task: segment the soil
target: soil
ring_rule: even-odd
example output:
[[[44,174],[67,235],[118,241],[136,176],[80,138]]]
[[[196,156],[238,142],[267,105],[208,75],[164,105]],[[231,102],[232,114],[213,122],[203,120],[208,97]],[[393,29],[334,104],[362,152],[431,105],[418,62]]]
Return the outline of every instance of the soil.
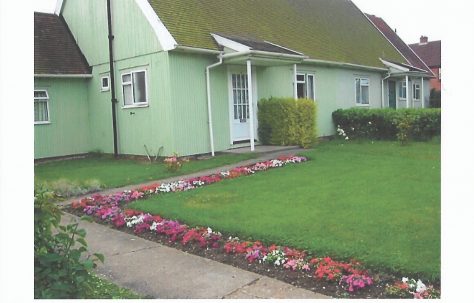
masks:
[[[313,275],[313,271],[308,272],[294,271],[282,267],[278,267],[268,264],[261,264],[257,262],[250,263],[240,254],[237,255],[225,253],[223,247],[216,249],[203,249],[195,243],[188,243],[185,247],[180,241],[176,242],[169,241],[168,236],[157,234],[153,232],[147,232],[137,235],[129,228],[123,228],[117,229],[112,225],[98,219],[94,218],[95,222],[109,227],[115,229],[152,241],[192,254],[203,257],[249,271],[262,275],[277,279],[295,286],[336,298],[352,298],[356,299],[360,298],[377,299],[391,298],[384,293],[385,285],[390,284],[400,279],[400,274],[388,273],[374,274],[372,270],[370,274],[373,279],[374,283],[370,286],[354,292],[348,292],[336,282],[328,282],[324,280],[317,280]],[[79,217],[84,215],[82,211],[67,207],[63,210]],[[438,282],[433,284],[437,289],[441,289]],[[222,234],[222,239],[227,239],[229,235]]]

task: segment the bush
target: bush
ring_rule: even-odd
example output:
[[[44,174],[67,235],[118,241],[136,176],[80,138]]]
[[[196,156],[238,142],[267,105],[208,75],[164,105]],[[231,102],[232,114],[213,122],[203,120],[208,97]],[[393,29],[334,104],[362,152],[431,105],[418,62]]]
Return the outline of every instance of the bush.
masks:
[[[258,119],[259,125],[258,132],[260,141],[264,144],[279,145],[298,145],[305,148],[309,147],[316,141],[316,106],[314,100],[304,99],[300,99],[296,100],[291,98],[271,98],[269,99],[263,99],[258,102]]]
[[[44,188],[47,188],[53,192],[59,197],[67,198],[69,197],[83,195],[89,193],[96,192],[102,189],[103,187],[99,180],[93,179],[89,179],[81,182],[77,181],[72,181],[67,179],[61,178],[61,179],[50,181],[38,182],[37,186],[40,186]]]
[[[344,110],[340,109],[332,113],[334,123],[337,128],[344,130],[345,135],[351,139],[356,139],[360,138],[373,140],[378,139],[394,140],[403,137],[405,141],[409,139],[420,140],[428,140],[436,136],[441,136],[441,109],[401,109],[397,110],[391,109],[371,109],[353,108]],[[400,131],[404,132],[402,135]]]
[[[78,223],[71,224],[64,226],[60,224],[61,217],[62,213],[58,207],[53,203],[54,193],[41,189],[35,192],[34,211],[34,294],[35,298],[82,298],[90,289],[90,273],[98,261],[103,261],[104,257],[100,254],[95,254],[91,255],[87,254],[87,244],[85,240],[86,231],[78,228]]]

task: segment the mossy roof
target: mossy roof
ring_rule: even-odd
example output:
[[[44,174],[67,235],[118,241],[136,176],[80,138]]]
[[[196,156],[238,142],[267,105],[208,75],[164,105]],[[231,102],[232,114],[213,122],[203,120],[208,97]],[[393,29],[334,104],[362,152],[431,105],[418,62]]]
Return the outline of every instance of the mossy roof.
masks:
[[[367,19],[361,11],[349,0],[166,0],[149,0],[152,7],[179,45],[193,47],[217,50],[218,46],[210,34],[215,33],[220,33],[228,35],[268,41],[305,54],[313,59],[341,62],[378,67],[384,67],[378,58],[382,58],[397,62],[407,63],[399,53]]]

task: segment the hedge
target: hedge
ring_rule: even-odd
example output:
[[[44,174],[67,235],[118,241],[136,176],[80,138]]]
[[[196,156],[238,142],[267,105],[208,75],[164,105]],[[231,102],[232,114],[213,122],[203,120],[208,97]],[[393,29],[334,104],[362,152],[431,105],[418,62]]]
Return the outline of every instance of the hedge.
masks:
[[[335,127],[343,130],[347,137],[351,138],[384,139],[392,140],[397,138],[400,123],[409,121],[409,138],[416,140],[428,140],[436,136],[441,135],[441,109],[374,109],[352,108],[350,109],[339,109],[332,114]]]
[[[261,99],[258,103],[258,121],[259,125],[258,132],[260,141],[264,144],[277,145],[298,145],[305,148],[309,147],[316,141],[316,103],[312,100],[306,99],[276,98],[272,98],[268,99]]]

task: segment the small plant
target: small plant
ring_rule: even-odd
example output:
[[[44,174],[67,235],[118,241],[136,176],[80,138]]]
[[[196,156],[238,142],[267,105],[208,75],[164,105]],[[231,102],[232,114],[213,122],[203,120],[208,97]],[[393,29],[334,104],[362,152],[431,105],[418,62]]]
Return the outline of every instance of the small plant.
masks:
[[[83,195],[89,193],[96,192],[102,189],[102,185],[99,180],[93,179],[89,179],[82,182],[72,181],[65,178],[60,179],[48,182],[42,182],[41,184],[37,184],[37,188],[38,187],[48,188],[52,192],[59,198],[66,198],[74,196]]]
[[[263,257],[262,262],[279,266],[284,265],[287,260],[286,256],[284,252],[284,251],[279,248],[278,248],[271,251],[265,256]]]
[[[369,286],[373,284],[372,278],[366,275],[353,274],[349,275],[343,275],[339,283],[339,284],[345,286],[349,292],[353,292],[359,289]]]
[[[349,138],[345,132],[340,126],[339,124],[337,127],[337,130],[336,130],[339,136],[345,139],[345,140],[349,140]]]
[[[180,170],[185,160],[180,160],[178,156],[178,154],[174,153],[173,156],[167,157],[164,160],[164,162],[168,171],[171,172],[176,172]]]
[[[86,231],[78,228],[78,223],[74,223],[64,226],[60,224],[61,217],[62,213],[59,209],[53,202],[55,195],[51,192],[44,189],[35,190],[34,213],[34,293],[35,298],[82,298],[91,289],[90,280],[90,272],[96,265],[98,261],[103,262],[104,256],[100,254],[95,254],[91,255],[87,253],[87,244],[85,240]],[[88,217],[83,217],[82,220],[92,220]]]
[[[405,298],[426,299],[435,299],[440,298],[440,292],[431,285],[427,286],[420,280],[410,279],[405,277],[400,281],[398,281],[391,285],[387,285],[385,289],[386,294],[391,297]]]
[[[413,118],[407,114],[403,116],[397,121],[397,130],[398,130],[397,134],[397,138],[399,142],[402,146],[407,144],[409,139],[410,139],[410,131],[412,130],[413,126]]]

